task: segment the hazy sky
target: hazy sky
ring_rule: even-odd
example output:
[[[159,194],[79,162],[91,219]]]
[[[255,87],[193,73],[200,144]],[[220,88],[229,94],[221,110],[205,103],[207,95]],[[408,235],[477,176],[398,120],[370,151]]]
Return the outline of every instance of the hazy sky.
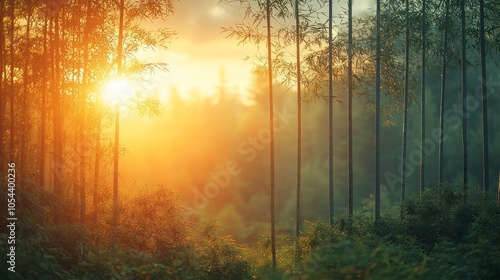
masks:
[[[253,66],[251,61],[243,61],[246,56],[252,57],[255,53],[254,47],[250,45],[238,45],[237,39],[227,39],[221,27],[230,25],[237,21],[241,21],[244,9],[235,5],[228,5],[225,1],[215,0],[182,0],[175,3],[175,14],[167,23],[169,27],[176,31],[177,35],[169,49],[165,51],[158,51],[151,56],[153,60],[168,63],[169,72],[159,77],[157,81],[163,89],[167,89],[171,86],[177,87],[181,93],[186,94],[193,90],[197,90],[205,94],[211,94],[219,81],[219,73],[222,66],[225,70],[226,80],[229,88],[236,88],[241,92],[245,92],[250,82],[250,74]],[[373,7],[373,1],[365,0],[354,0],[355,14]],[[334,0],[334,8],[336,13],[346,6],[345,1],[338,2]],[[168,91],[162,94],[168,95]]]

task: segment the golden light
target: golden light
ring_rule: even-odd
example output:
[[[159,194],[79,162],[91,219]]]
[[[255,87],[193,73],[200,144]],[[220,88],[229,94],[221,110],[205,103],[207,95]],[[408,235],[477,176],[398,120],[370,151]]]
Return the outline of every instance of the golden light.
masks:
[[[133,92],[133,89],[130,83],[126,79],[120,78],[118,79],[114,79],[109,81],[105,86],[102,91],[103,99],[105,103],[111,106],[125,106],[130,99]]]

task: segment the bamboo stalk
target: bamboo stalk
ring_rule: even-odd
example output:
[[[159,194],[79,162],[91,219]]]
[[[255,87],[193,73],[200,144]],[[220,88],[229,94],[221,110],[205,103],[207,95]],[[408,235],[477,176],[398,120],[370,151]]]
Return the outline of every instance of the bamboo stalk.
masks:
[[[497,200],[500,205],[500,171],[499,169],[498,181],[497,196]]]

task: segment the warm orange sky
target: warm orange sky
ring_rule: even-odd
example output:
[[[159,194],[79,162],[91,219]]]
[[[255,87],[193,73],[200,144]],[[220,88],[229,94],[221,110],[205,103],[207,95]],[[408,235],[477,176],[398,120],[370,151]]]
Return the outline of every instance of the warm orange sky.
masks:
[[[210,94],[215,91],[219,82],[220,68],[224,68],[226,84],[229,89],[237,88],[238,92],[244,95],[251,81],[251,73],[253,66],[251,59],[256,55],[256,49],[251,45],[238,45],[237,39],[227,39],[221,27],[230,25],[237,21],[241,21],[243,9],[223,4],[219,4],[220,0],[182,0],[175,3],[175,15],[168,20],[168,27],[176,31],[177,35],[172,41],[169,50],[158,50],[143,55],[150,61],[168,63],[168,72],[159,74],[152,81],[159,93],[160,99],[167,99],[172,87],[176,87],[181,94],[188,94],[196,90],[203,94]],[[169,106],[167,100],[162,100],[162,116],[157,118],[137,118],[137,114],[122,113],[120,144],[130,152],[120,162],[120,176],[124,185],[130,185],[133,179],[155,184],[162,183],[161,173],[163,168],[157,163],[168,156],[158,152],[158,146],[167,145],[165,134],[170,132],[161,130],[161,123],[170,117],[164,108]],[[358,0],[356,6],[357,11],[367,8],[361,3],[368,3],[373,6],[370,0]],[[337,14],[340,6],[345,7],[345,3],[334,3]],[[112,138],[112,127],[108,136]],[[250,60],[243,60],[248,56]]]
[[[243,19],[244,8],[240,8],[235,5],[227,5],[226,1],[214,0],[182,0],[175,3],[175,13],[167,22],[169,28],[175,30],[177,34],[168,50],[158,50],[153,53],[148,53],[146,56],[149,60],[168,63],[169,72],[160,74],[153,80],[162,90],[160,94],[165,98],[168,94],[168,90],[174,85],[183,95],[196,90],[203,94],[209,94],[213,92],[219,81],[219,72],[222,67],[225,71],[225,79],[230,90],[234,88],[244,96],[251,80],[252,60],[244,61],[245,57],[253,58],[256,53],[256,48],[251,45],[238,45],[237,39],[227,38],[221,27],[225,27]],[[373,1],[359,0],[355,4],[355,14],[374,6]],[[339,13],[341,7],[346,8],[346,3],[334,1],[334,13]]]
[[[227,26],[236,19],[235,15],[240,13],[237,8],[224,4],[219,4],[219,0],[184,0],[175,3],[175,14],[167,22],[169,28],[173,29],[177,34],[168,50],[159,50],[147,54],[148,60],[168,63],[168,72],[159,74],[155,81],[161,89],[169,89],[174,85],[183,95],[197,89],[201,94],[209,94],[213,92],[219,81],[220,68],[224,68],[228,88],[235,88],[241,93],[245,92],[249,84],[252,65],[249,61],[244,61],[244,58],[254,52],[253,46],[238,46],[238,42],[233,39],[226,39],[221,27]],[[161,94],[168,95],[165,91]]]

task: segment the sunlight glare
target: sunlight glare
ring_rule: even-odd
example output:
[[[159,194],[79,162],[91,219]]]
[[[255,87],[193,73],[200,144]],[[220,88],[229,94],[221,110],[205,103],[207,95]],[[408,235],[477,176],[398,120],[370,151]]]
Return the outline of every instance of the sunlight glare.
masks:
[[[110,106],[118,106],[116,105],[122,106],[126,105],[130,98],[132,94],[132,87],[126,79],[121,78],[119,79],[114,79],[109,81],[105,86],[102,93],[104,102]]]

